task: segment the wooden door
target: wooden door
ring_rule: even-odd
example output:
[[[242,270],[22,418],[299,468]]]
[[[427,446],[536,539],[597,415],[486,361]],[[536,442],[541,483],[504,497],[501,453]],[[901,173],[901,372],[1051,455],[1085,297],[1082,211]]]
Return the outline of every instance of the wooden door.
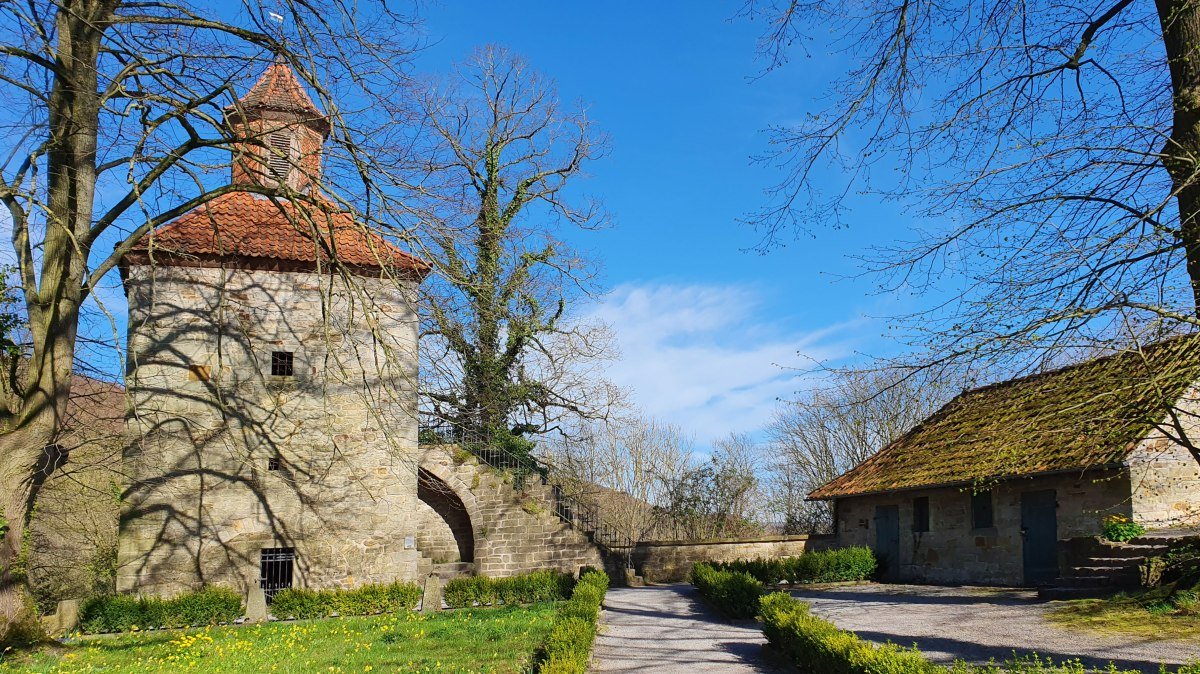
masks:
[[[1024,577],[1026,585],[1045,585],[1053,582],[1059,575],[1057,559],[1057,509],[1056,492],[1052,490],[1040,490],[1021,493],[1021,533],[1023,541],[1023,559]]]
[[[899,509],[897,505],[876,506],[874,519],[876,531],[874,551],[879,564],[878,577],[882,580],[894,580],[898,577],[899,565]]]

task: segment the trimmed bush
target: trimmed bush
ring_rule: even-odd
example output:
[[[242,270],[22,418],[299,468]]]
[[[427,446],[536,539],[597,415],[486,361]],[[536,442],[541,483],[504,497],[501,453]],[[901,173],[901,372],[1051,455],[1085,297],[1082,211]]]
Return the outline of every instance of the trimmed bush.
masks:
[[[698,563],[693,566],[691,581],[708,603],[727,617],[737,619],[746,619],[756,617],[759,607],[759,600],[765,591],[764,584],[749,573],[716,568],[709,563]]]
[[[443,600],[450,608],[464,608],[476,605],[504,604],[511,605],[568,599],[575,584],[572,575],[550,570],[543,570],[506,578],[491,578],[483,576],[461,577],[453,579],[447,583],[443,591]]]
[[[810,552],[794,557],[750,560],[711,564],[717,569],[749,574],[765,585],[824,583],[862,581],[871,578],[876,572],[877,562],[872,549],[865,547],[848,547],[830,550]]]
[[[991,664],[979,666],[958,662],[948,668],[928,661],[918,649],[886,644],[877,646],[812,615],[807,604],[784,593],[775,593],[760,599],[760,610],[764,625],[764,632],[770,644],[795,665],[799,671],[808,674],[1083,674],[1088,671],[1079,661],[1069,661],[1058,664],[1035,655],[1011,659],[1001,665]],[[1200,674],[1200,664],[1180,666],[1175,674]],[[1137,674],[1133,671],[1124,672],[1110,664],[1106,674]]]
[[[279,591],[271,601],[271,614],[279,618],[307,619],[328,617],[333,615],[344,616],[392,613],[412,609],[417,605],[423,594],[422,589],[416,583],[397,583],[388,584],[371,584],[348,590],[337,589],[313,590],[298,588],[289,588]]]
[[[600,571],[589,571],[582,575],[569,600],[565,602],[556,614],[553,628],[539,658],[538,673],[543,674],[584,674],[589,663],[591,650],[596,633],[600,609],[608,587],[608,576]]]
[[[185,594],[169,599],[123,595],[114,595],[94,597],[85,602],[81,609],[81,631],[88,633],[105,633],[160,628],[173,628],[230,623],[242,616],[242,600],[239,594],[226,588],[210,587],[194,593]]]

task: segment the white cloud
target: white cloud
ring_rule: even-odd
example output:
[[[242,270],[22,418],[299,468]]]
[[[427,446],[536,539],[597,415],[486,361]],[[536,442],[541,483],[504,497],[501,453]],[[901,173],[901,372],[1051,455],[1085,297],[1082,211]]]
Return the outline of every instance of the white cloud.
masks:
[[[608,378],[633,390],[634,402],[645,414],[675,423],[694,436],[700,445],[706,445],[730,432],[752,432],[762,427],[771,417],[777,398],[791,396],[801,385],[794,368],[850,355],[849,345],[833,340],[846,324],[806,333],[786,331],[761,314],[761,295],[749,286],[642,284],[620,285],[588,314],[612,327],[621,349],[621,359],[607,371]]]

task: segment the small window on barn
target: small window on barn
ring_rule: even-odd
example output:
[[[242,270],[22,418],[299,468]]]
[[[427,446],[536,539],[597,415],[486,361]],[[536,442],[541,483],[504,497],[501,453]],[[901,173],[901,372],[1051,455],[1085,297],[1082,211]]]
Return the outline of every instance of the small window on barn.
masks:
[[[280,376],[289,377],[294,375],[294,353],[285,351],[277,351],[272,352],[271,363],[271,374],[274,376]]]
[[[971,507],[972,529],[986,529],[994,527],[993,504],[992,492],[988,490],[979,491],[973,492],[971,496]]]
[[[929,497],[919,497],[913,499],[913,518],[912,531],[917,532],[928,532],[930,529],[930,522]]]

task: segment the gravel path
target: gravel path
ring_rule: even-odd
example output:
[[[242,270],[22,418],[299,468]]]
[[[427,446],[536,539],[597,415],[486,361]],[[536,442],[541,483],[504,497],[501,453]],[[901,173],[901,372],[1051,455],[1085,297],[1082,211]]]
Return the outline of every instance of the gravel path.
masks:
[[[1059,660],[1078,657],[1090,666],[1100,666],[1111,660],[1124,669],[1134,669],[1157,674],[1159,662],[1178,664],[1200,657],[1200,643],[1193,641],[1161,641],[1079,633],[1058,628],[1044,621],[1042,616],[1055,604],[1038,600],[1032,591],[892,585],[846,586],[822,591],[797,591],[792,594],[811,603],[815,613],[872,641],[910,645],[915,642],[930,658],[942,662],[962,659],[977,662],[1011,657],[1012,651],[1033,652]]]
[[[752,621],[725,621],[704,607],[689,584],[639,588],[613,588],[606,596],[601,617],[601,629],[596,641],[592,672],[684,672],[691,674],[710,672],[732,673],[777,672],[764,658],[763,646],[765,642],[760,625]]]

